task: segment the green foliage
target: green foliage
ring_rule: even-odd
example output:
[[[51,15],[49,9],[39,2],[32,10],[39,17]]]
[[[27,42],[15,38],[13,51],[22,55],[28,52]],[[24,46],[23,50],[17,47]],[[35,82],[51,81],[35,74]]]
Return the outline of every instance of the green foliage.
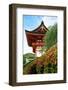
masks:
[[[23,68],[23,74],[36,74],[49,73],[57,73],[57,45],[53,45],[53,46],[49,48],[46,52],[47,53],[43,53],[45,54],[40,57],[35,58],[35,60],[33,60],[30,62],[26,64],[25,65]]]
[[[28,54],[24,54],[23,56],[29,59],[32,58],[36,57],[35,56],[35,54],[31,53],[26,53]]]
[[[57,63],[56,65],[54,64],[49,63],[48,65],[44,67],[44,73],[57,73]]]
[[[26,53],[28,54],[24,54],[23,57],[23,64],[25,65],[27,63],[26,60],[28,60],[28,63],[29,62],[35,59],[35,54],[31,53]]]
[[[34,65],[31,65],[31,68],[30,66],[30,62],[24,69],[24,71],[25,69],[24,74],[37,74],[50,73],[57,73],[57,64],[54,64],[48,63],[48,65],[44,66],[46,65],[38,66],[38,65],[31,63],[32,64]]]
[[[48,49],[53,45],[57,43],[57,24],[55,24],[51,27],[50,25],[49,30],[46,34],[43,40],[45,44],[43,48]]]

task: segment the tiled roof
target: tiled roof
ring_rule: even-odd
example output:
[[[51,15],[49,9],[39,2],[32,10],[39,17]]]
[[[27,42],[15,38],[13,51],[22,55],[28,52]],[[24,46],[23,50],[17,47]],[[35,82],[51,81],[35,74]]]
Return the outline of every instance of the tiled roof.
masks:
[[[45,34],[48,30],[46,26],[45,26],[43,21],[42,21],[39,27],[38,27],[34,30],[31,31],[25,30],[27,32],[39,34]]]

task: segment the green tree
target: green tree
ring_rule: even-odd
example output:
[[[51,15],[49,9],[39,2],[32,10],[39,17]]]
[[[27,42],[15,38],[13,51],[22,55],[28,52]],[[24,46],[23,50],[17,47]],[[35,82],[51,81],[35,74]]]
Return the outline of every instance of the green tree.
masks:
[[[49,49],[51,46],[57,43],[57,24],[54,24],[52,27],[50,26],[49,30],[44,37],[43,41],[44,41],[45,44],[43,48]]]
[[[27,53],[23,55],[23,64],[25,65],[27,63],[26,61],[28,58],[28,62],[29,62],[35,59],[35,54],[31,53]]]

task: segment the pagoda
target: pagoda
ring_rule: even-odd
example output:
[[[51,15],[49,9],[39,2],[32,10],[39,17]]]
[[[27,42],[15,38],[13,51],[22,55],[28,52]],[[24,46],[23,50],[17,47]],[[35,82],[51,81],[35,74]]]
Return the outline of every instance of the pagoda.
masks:
[[[40,25],[41,26],[39,26],[34,30],[31,31],[25,30],[27,39],[28,45],[29,46],[33,48],[33,52],[36,53],[36,49],[37,47],[41,47],[44,46],[43,38],[48,30],[46,26],[45,27],[43,20]]]

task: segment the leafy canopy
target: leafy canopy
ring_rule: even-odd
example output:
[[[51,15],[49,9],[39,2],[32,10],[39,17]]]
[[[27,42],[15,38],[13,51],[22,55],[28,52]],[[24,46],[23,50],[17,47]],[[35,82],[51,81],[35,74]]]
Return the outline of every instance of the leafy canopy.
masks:
[[[53,45],[57,43],[57,24],[52,25],[54,26],[49,27],[49,30],[44,37],[43,42],[44,40],[45,45],[43,46],[47,49],[48,49]]]

